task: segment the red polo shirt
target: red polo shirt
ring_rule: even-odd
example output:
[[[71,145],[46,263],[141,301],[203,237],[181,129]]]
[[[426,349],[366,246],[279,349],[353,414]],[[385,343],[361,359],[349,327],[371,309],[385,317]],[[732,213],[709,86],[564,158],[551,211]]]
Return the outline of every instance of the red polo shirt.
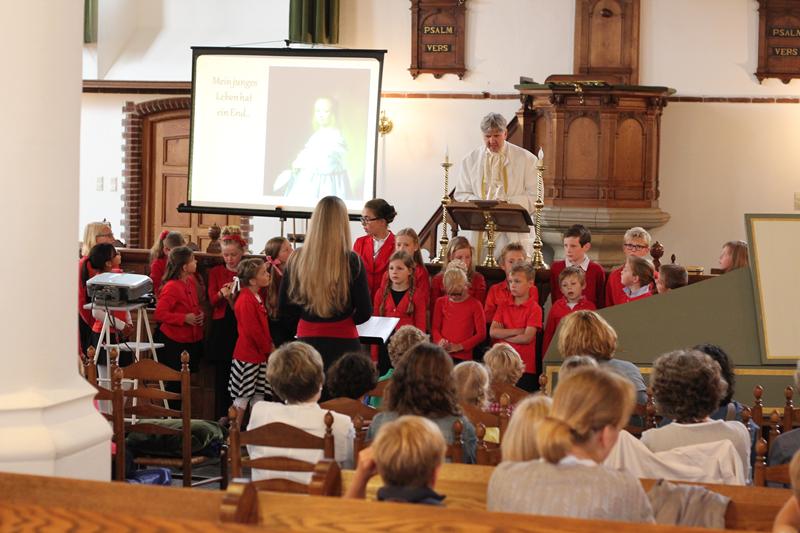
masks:
[[[534,299],[528,297],[528,300],[521,304],[508,303],[500,306],[498,308],[493,321],[502,324],[502,327],[508,329],[534,327],[539,331],[542,327],[542,320],[543,316],[542,309]],[[505,342],[516,349],[525,364],[525,373],[536,373],[535,344],[535,337],[529,344],[520,344],[498,339],[494,342]]]
[[[486,297],[484,310],[486,317],[486,322],[491,323],[499,306],[505,304],[513,303],[513,299],[507,281],[503,281],[495,284],[490,287]],[[537,303],[539,298],[537,287],[531,282],[529,292],[529,296]]]

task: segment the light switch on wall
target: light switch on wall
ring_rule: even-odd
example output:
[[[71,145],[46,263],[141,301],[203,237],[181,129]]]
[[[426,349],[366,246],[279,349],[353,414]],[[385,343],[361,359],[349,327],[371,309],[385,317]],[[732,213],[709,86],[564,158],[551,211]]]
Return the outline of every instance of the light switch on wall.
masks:
[[[104,178],[105,177],[101,176],[96,178],[96,191],[101,192],[104,190]]]
[[[118,177],[113,177],[109,178],[109,189],[107,189],[111,192],[116,192],[118,189]]]

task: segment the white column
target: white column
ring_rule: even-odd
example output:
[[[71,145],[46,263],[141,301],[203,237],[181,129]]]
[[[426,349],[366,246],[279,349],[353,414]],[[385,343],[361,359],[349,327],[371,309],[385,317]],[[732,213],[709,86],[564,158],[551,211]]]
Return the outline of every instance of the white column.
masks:
[[[0,271],[4,299],[0,314],[0,470],[7,471],[92,479],[110,479],[110,428],[92,405],[93,389],[77,374],[77,276],[78,244],[75,238],[78,217],[80,116],[83,0],[0,0],[0,65],[2,69],[0,100],[3,105],[0,139],[0,211],[6,229]]]

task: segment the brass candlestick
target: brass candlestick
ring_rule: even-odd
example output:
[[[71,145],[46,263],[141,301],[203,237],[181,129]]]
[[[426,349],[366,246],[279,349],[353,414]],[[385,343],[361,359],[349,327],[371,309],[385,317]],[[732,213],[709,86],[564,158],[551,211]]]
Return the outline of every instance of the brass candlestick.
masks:
[[[487,233],[487,255],[483,263],[483,266],[488,267],[497,267],[498,265],[494,256],[495,244],[495,236],[496,224],[493,217],[489,211],[484,211],[483,214],[485,222],[486,222],[485,229]]]
[[[535,239],[533,245],[533,264],[536,269],[545,269],[549,267],[544,261],[542,252],[543,244],[541,237],[541,213],[544,207],[543,194],[543,173],[545,169],[542,160],[544,155],[540,153],[540,158],[537,165],[537,197],[534,206]]]
[[[443,196],[441,200],[442,208],[442,234],[439,243],[440,249],[438,255],[430,261],[431,263],[438,264],[444,264],[446,261],[447,248],[449,244],[449,239],[447,233],[447,206],[450,202],[449,191],[449,168],[454,165],[449,162],[449,156],[445,155],[445,161],[441,165],[444,169],[444,189]]]

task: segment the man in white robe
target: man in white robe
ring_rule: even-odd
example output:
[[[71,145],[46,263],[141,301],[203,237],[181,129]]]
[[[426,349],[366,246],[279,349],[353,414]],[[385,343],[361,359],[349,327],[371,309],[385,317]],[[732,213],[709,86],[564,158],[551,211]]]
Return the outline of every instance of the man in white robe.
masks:
[[[534,206],[536,198],[537,160],[536,156],[527,150],[507,142],[507,122],[501,114],[491,113],[482,118],[481,127],[485,144],[471,151],[461,162],[454,196],[456,201],[463,202],[474,200],[498,200],[520,205],[533,215]],[[530,230],[528,233],[503,233],[499,232],[495,234],[495,256],[499,257],[502,248],[510,242],[517,241],[523,243],[534,236]],[[481,264],[486,256],[487,240],[485,232],[463,232],[470,240],[477,251],[477,264]]]

